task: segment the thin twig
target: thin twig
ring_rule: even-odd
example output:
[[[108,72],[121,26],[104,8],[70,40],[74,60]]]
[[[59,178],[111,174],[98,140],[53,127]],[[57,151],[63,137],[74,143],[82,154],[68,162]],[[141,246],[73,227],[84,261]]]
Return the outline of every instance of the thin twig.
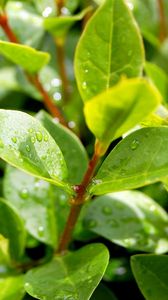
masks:
[[[160,29],[159,38],[161,42],[162,43],[165,39],[167,36],[167,26],[166,19],[165,15],[164,6],[163,0],[158,0],[159,15],[160,23]]]
[[[58,247],[57,254],[62,254],[66,251],[71,240],[73,231],[80,214],[80,212],[85,202],[86,196],[86,190],[94,174],[95,170],[100,158],[100,154],[97,151],[96,147],[95,146],[95,151],[93,156],[89,163],[88,168],[81,184],[75,187],[76,194],[76,198],[71,200],[71,208],[65,228],[63,233]]]

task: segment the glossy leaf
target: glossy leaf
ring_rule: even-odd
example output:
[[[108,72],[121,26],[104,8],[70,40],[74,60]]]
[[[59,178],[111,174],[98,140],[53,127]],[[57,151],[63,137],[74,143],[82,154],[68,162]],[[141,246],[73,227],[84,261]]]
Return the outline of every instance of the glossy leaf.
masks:
[[[138,285],[146,300],[156,300],[160,299],[163,300],[167,300],[168,292],[168,276],[167,278],[168,270],[168,256],[160,255],[161,256],[151,255],[134,255],[136,256],[132,256],[131,261],[132,270]]]
[[[54,196],[52,186],[48,183],[42,180],[33,177],[21,171],[10,166],[6,170],[4,181],[4,195],[8,202],[10,202],[15,208],[24,221],[27,231],[34,237],[42,242],[50,245],[55,247],[57,234],[56,227],[56,223],[54,211]]]
[[[135,77],[141,75],[144,58],[143,47],[139,31],[132,15],[124,0],[106,0],[89,21],[81,37],[76,51],[75,60],[75,70],[79,91],[84,101],[90,100],[93,97],[107,89],[116,83],[122,75],[129,77]]]
[[[71,183],[75,184],[79,184],[81,181],[86,171],[88,163],[87,153],[86,153],[85,149],[80,141],[73,132],[59,124],[55,122],[54,121],[45,111],[41,111],[41,112],[37,114],[37,117],[48,131],[51,135],[60,148],[64,156],[68,169],[69,173],[69,177],[68,179]]]
[[[8,202],[1,198],[0,199],[0,232],[3,236],[9,240],[9,248],[12,259],[17,260],[23,253],[23,252],[25,245],[25,232],[23,223],[21,219],[17,213],[14,209]]]
[[[67,171],[65,162],[62,154],[59,148],[53,139],[39,121],[29,115],[22,112],[16,111],[4,110],[0,110],[0,157],[10,164],[30,174],[71,190],[67,184],[61,181],[67,176]]]
[[[48,31],[55,37],[65,37],[69,30],[74,24],[76,22],[82,20],[85,15],[89,10],[90,12],[90,8],[86,8],[88,9],[85,9],[81,12],[75,15],[71,16],[67,16],[53,17],[46,18],[44,21],[44,28]]]
[[[168,173],[168,158],[167,154],[168,140],[168,127],[152,127],[150,128],[144,128],[134,132],[121,141],[111,152],[105,160],[98,171],[89,188],[89,192],[95,195],[99,195],[111,192],[120,191],[128,189],[132,189],[155,182],[160,181],[162,177],[166,177]]]
[[[23,278],[24,278],[21,274],[20,276],[3,278],[0,278],[0,300],[19,300],[23,299],[23,297],[25,293],[24,286],[24,282]]]
[[[48,53],[43,52],[35,50],[35,49],[28,46],[12,43],[10,42],[0,41],[0,54],[12,62],[18,65],[19,65],[29,72],[34,73],[38,72],[42,67],[48,63],[50,57]]]
[[[90,129],[101,143],[108,146],[111,142],[113,140],[121,136],[143,120],[151,113],[154,111],[161,101],[161,97],[160,95],[153,85],[151,85],[144,79],[130,79],[126,80],[123,80],[118,84],[114,87],[106,91],[85,103],[84,112],[87,124]]]
[[[160,92],[162,96],[164,101],[167,102],[168,100],[168,77],[164,71],[156,65],[148,62],[145,65],[145,71],[147,75],[152,81],[153,82]]]
[[[126,192],[114,193],[99,197],[95,201],[91,203],[86,214],[84,222],[86,228],[107,239],[124,247],[144,251],[160,253],[168,252],[168,241],[167,237],[168,219],[167,213],[156,203],[150,198],[141,192],[135,191],[124,191]]]
[[[108,263],[109,256],[107,248],[101,244],[88,245],[73,253],[69,253],[63,256],[56,256],[52,261],[45,265],[34,269],[29,271],[26,275],[25,280],[25,288],[28,293],[32,296],[38,299],[44,300],[45,299],[47,300],[56,299],[54,300],[67,298],[75,300],[88,300],[91,296],[96,287],[100,281],[104,273]]]

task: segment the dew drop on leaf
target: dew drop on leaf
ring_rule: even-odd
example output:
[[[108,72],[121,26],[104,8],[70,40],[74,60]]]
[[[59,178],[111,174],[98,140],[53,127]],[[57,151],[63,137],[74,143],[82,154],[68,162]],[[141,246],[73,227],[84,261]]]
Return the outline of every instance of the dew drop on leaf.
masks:
[[[132,150],[136,150],[139,144],[139,141],[135,139],[135,141],[134,139],[132,143],[131,144],[131,148]]]
[[[85,90],[87,87],[87,83],[85,82],[82,83],[82,88]]]
[[[35,141],[35,137],[31,137],[31,142],[34,144],[36,140]]]
[[[20,197],[23,199],[27,199],[29,195],[28,190],[24,188],[20,193]]]
[[[26,148],[27,152],[30,152],[30,146],[28,145],[26,145]]]
[[[109,220],[108,223],[111,227],[116,228],[119,226],[118,222],[116,220],[112,219],[113,220]]]
[[[16,137],[12,137],[11,139],[13,143],[17,143],[17,138]]]
[[[44,137],[44,141],[47,142],[48,140],[48,136],[46,134]]]
[[[39,131],[37,131],[36,134],[36,138],[38,142],[41,142],[43,138],[43,136],[41,132]]]
[[[44,234],[44,227],[43,226],[39,226],[38,229],[39,236],[41,236],[41,238]]]
[[[33,129],[31,127],[28,131],[30,132],[28,133],[32,133],[33,131]]]
[[[107,206],[104,206],[102,210],[103,214],[108,215],[109,215],[113,212],[112,211],[111,207]]]
[[[93,228],[97,226],[97,222],[94,220],[89,220],[87,226],[88,224],[88,228]]]

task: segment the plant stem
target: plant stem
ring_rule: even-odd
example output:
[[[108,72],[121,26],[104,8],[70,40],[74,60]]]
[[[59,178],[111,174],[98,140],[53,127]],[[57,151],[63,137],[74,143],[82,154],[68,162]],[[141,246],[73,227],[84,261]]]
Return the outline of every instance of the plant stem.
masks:
[[[167,27],[165,14],[164,9],[164,5],[163,0],[158,0],[159,15],[160,21],[160,32],[159,37],[161,42],[163,42],[167,36]]]
[[[75,226],[80,214],[80,212],[85,202],[86,196],[86,190],[94,174],[95,170],[100,158],[100,155],[97,150],[96,145],[95,147],[95,151],[93,156],[89,163],[88,168],[81,184],[75,187],[76,194],[76,198],[72,199],[71,202],[71,208],[65,228],[61,238],[60,241],[57,252],[58,254],[63,253],[66,251],[71,240],[72,234]]]
[[[63,6],[64,8],[65,2],[65,0],[56,0],[57,14],[58,16],[62,14],[62,11],[61,13]]]
[[[43,99],[43,102],[48,111],[50,112],[53,117],[57,118],[60,122],[62,124],[65,126],[67,126],[66,122],[64,118],[59,110],[54,104],[48,93],[46,91],[40,81],[38,75],[31,75],[27,72],[25,70],[25,74],[30,83],[34,85],[41,95]],[[0,14],[0,25],[4,31],[10,42],[20,44],[20,42],[11,28],[8,22],[8,18],[6,14]]]

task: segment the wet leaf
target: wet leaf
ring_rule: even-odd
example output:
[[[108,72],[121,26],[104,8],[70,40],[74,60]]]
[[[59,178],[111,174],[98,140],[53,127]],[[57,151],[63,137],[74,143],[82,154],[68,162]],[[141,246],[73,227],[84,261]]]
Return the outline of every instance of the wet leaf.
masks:
[[[162,177],[166,177],[168,172],[168,158],[167,154],[168,140],[168,127],[152,127],[150,128],[144,128],[134,132],[121,141],[111,152],[105,160],[98,171],[89,188],[89,193],[96,195],[136,188],[139,187],[162,180]]]
[[[105,0],[103,3],[90,20],[87,25],[79,41],[75,56],[75,72],[79,90],[83,100],[86,101],[97,95],[110,87],[116,83],[122,75],[129,77],[135,77],[141,74],[143,65],[144,57],[142,40],[138,29],[134,19],[129,9],[124,0]]]
[[[144,194],[138,191],[126,191],[124,192],[114,193],[96,198],[89,206],[85,215],[84,224],[86,228],[99,235],[115,243],[127,248],[150,252],[163,253],[168,252],[168,241],[167,237],[168,219],[167,213],[153,200]]]
[[[131,261],[132,270],[138,285],[140,289],[146,300],[159,300],[157,299],[167,300],[168,290],[168,280],[167,276],[168,272],[168,256],[160,255],[161,256],[151,255],[134,255],[136,256],[132,256]]]
[[[53,299],[58,300],[66,298],[70,300],[88,300],[91,296],[96,287],[100,281],[104,273],[108,263],[109,257],[108,250],[104,245],[100,244],[92,244],[86,246],[75,252],[67,254],[63,256],[56,256],[52,261],[45,265],[34,269],[29,271],[26,275],[25,280],[25,288],[28,293],[32,296],[38,299],[45,300],[43,299],[49,300]]]
[[[59,148],[53,139],[39,121],[29,115],[22,112],[16,111],[4,110],[0,110],[0,157],[7,162],[15,167],[20,169],[30,174],[39,178],[44,179],[52,183],[60,186],[71,191],[71,189],[67,183],[61,182],[67,175],[67,171],[65,162],[62,154]]]

